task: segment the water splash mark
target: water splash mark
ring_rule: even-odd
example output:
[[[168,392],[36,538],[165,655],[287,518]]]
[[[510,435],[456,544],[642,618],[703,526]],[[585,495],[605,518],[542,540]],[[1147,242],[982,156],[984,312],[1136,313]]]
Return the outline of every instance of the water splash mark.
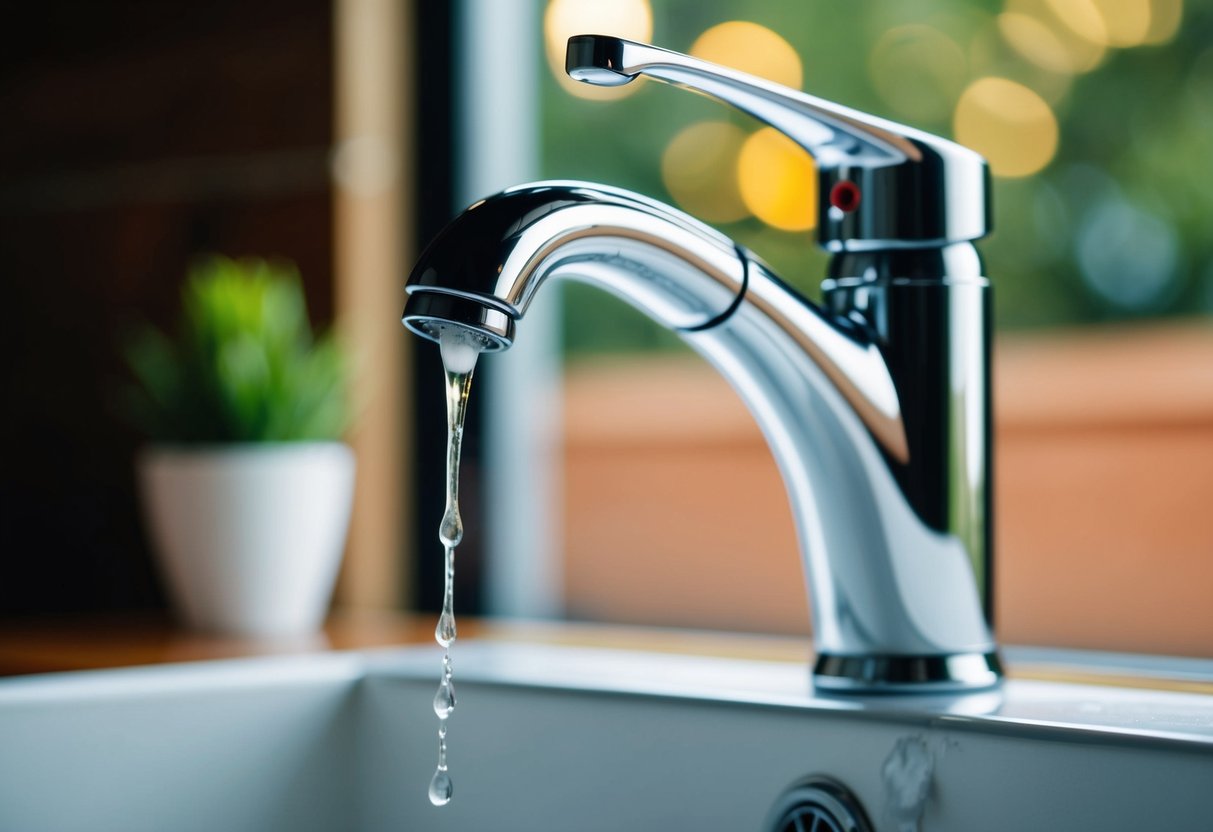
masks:
[[[881,776],[885,794],[886,812],[891,817],[898,832],[918,832],[922,815],[930,795],[934,772],[934,757],[923,738],[918,736],[900,738],[882,765]]]

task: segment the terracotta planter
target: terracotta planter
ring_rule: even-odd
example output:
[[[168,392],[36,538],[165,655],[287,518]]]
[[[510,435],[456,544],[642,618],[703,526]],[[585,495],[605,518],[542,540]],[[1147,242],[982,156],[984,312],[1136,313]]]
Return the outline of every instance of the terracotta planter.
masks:
[[[349,447],[336,442],[220,445],[195,448],[157,447],[146,450],[137,462],[145,516],[165,580],[180,614],[191,627],[201,630],[255,636],[303,635],[317,631],[323,622],[344,548],[354,485],[354,457]]]

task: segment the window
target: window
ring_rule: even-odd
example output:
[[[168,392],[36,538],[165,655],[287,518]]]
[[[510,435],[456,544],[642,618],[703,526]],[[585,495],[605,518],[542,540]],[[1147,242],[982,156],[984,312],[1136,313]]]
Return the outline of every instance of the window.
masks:
[[[552,0],[543,6],[550,63],[539,70],[539,174],[623,186],[682,207],[761,254],[784,277],[813,298],[826,258],[812,243],[811,159],[760,125],[712,101],[646,83],[605,91],[571,87],[555,73],[562,38],[576,31],[612,31],[701,56],[971,145],[989,159],[994,176],[995,233],[979,244],[995,287],[999,338],[996,350],[996,605],[1000,638],[1006,642],[1207,655],[1213,652],[1213,615],[1201,589],[1213,583],[1213,532],[1203,512],[1213,494],[1213,177],[1208,158],[1213,149],[1213,8],[1180,0],[1068,4],[1035,0],[807,5],[758,0],[637,0],[610,4],[610,20],[595,19],[608,4]],[[803,632],[808,626],[798,551],[781,481],[750,415],[720,378],[673,337],[591,288],[567,286],[563,297],[563,453],[549,494],[563,493],[551,563],[541,569],[549,594],[516,607],[526,613],[561,607],[573,618],[744,630]]]

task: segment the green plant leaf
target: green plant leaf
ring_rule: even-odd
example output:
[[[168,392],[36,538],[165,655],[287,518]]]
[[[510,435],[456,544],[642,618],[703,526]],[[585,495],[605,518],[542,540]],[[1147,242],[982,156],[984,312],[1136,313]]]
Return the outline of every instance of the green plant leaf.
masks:
[[[214,256],[196,262],[182,289],[182,322],[175,340],[149,327],[137,334],[125,353],[134,381],[126,408],[137,425],[156,440],[187,443],[328,440],[339,438],[349,419],[347,367],[344,353],[332,337],[315,339],[309,322],[302,285],[297,269],[291,264],[250,258],[237,260]]]

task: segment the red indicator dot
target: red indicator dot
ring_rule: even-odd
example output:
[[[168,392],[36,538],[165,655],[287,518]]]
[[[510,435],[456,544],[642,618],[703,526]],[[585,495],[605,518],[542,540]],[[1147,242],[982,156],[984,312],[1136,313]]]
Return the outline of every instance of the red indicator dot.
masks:
[[[845,213],[851,213],[859,207],[861,200],[861,192],[858,186],[852,182],[844,180],[835,184],[831,190],[829,198],[831,205]]]

